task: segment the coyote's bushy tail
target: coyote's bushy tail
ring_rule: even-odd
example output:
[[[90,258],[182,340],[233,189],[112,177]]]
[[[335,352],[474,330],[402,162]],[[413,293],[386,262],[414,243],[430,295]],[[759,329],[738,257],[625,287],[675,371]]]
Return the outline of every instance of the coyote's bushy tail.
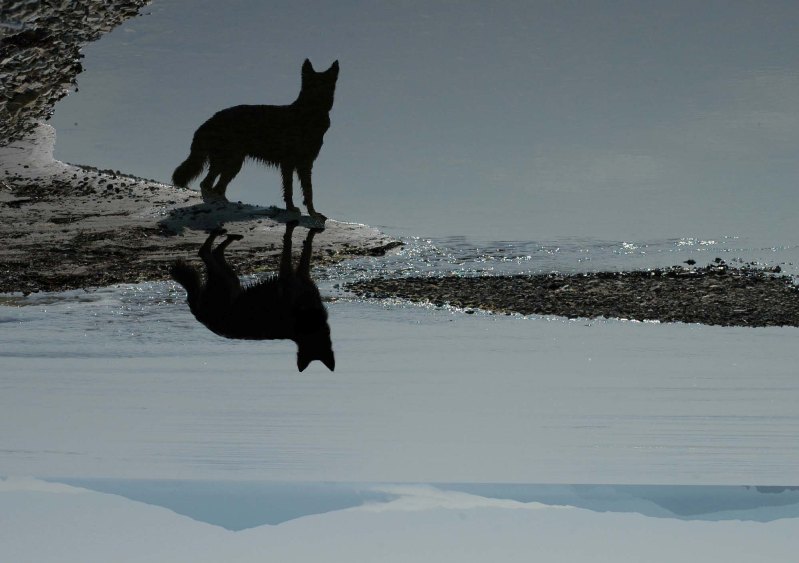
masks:
[[[202,286],[202,279],[198,270],[194,267],[190,265],[183,260],[176,260],[170,265],[169,274],[174,280],[185,288],[188,294],[189,301],[193,301],[198,295]]]
[[[193,142],[190,153],[186,160],[177,167],[173,173],[172,178],[173,184],[180,187],[187,187],[190,182],[196,178],[202,173],[207,157],[207,151],[201,149]]]

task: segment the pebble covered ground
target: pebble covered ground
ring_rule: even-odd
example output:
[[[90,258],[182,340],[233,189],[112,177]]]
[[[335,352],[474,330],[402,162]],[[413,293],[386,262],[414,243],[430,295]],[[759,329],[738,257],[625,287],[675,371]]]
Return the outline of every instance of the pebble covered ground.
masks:
[[[733,268],[718,258],[715,263],[702,267],[675,267],[645,271],[621,272],[601,272],[569,275],[555,274],[467,277],[461,276],[390,278],[378,278],[350,283],[344,287],[362,298],[398,298],[441,306],[448,305],[464,309],[467,314],[477,309],[498,313],[530,315],[555,315],[573,318],[618,318],[645,321],[700,323],[710,325],[759,327],[766,326],[799,326],[799,292],[790,277],[779,275],[778,270],[770,271],[745,267]]]

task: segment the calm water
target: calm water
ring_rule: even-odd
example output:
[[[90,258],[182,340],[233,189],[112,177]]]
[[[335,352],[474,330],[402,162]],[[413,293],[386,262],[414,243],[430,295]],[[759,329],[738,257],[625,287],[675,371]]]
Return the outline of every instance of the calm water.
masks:
[[[335,296],[328,306],[337,365],[335,374],[315,364],[302,374],[296,372],[293,342],[234,342],[217,337],[196,322],[183,302],[184,293],[171,284],[159,283],[19,298],[1,309],[5,374],[0,409],[2,436],[3,465],[8,473],[83,477],[452,482],[747,484],[789,484],[795,480],[794,468],[799,460],[797,398],[795,328],[746,329],[616,321],[484,315],[391,303],[360,303],[334,286],[366,272],[357,264],[320,271],[322,293]]]

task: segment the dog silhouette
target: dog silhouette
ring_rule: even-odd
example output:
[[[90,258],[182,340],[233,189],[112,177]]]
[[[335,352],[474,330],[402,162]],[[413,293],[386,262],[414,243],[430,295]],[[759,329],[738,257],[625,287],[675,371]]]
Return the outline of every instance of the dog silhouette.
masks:
[[[329,113],[333,105],[335,88],[339,72],[339,64],[336,60],[327,71],[316,72],[307,58],[302,65],[300,94],[292,104],[280,106],[272,105],[239,105],[218,112],[199,127],[193,137],[189,157],[175,169],[172,179],[175,185],[185,187],[201,174],[207,163],[209,171],[200,184],[204,201],[225,200],[227,186],[240,170],[246,157],[279,168],[282,176],[283,196],[288,211],[300,212],[293,202],[293,176],[296,171],[303,191],[303,201],[310,215],[319,221],[326,218],[313,207],[312,168],[323,144],[323,138],[330,125]]]

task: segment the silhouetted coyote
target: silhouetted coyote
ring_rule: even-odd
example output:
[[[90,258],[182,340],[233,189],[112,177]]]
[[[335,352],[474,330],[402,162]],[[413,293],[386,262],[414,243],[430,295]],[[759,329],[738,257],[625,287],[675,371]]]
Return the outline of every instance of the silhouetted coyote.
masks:
[[[239,105],[218,112],[199,127],[194,135],[189,156],[173,173],[173,184],[184,187],[201,174],[207,161],[210,169],[200,185],[204,200],[225,200],[226,187],[241,169],[244,159],[248,157],[279,168],[282,174],[283,194],[288,211],[299,212],[293,201],[293,175],[296,170],[302,187],[304,202],[310,215],[317,219],[325,218],[314,209],[312,198],[312,166],[323,144],[323,137],[330,125],[329,113],[333,105],[335,88],[339,70],[338,60],[325,72],[316,72],[307,58],[302,65],[300,94],[294,103],[284,106],[262,105]]]
[[[213,250],[213,244],[216,237],[226,231],[220,229],[211,232],[198,253],[205,264],[207,277],[204,283],[198,269],[181,260],[174,262],[170,270],[171,277],[185,288],[190,309],[198,321],[220,336],[235,339],[292,339],[298,346],[297,367],[301,373],[313,360],[319,360],[333,372],[335,365],[327,314],[316,285],[309,276],[313,235],[320,230],[309,230],[297,268],[292,269],[291,238],[296,221],[286,225],[279,274],[249,286],[242,286],[237,275],[225,260],[224,252],[229,243],[244,238],[240,235],[230,235]]]

